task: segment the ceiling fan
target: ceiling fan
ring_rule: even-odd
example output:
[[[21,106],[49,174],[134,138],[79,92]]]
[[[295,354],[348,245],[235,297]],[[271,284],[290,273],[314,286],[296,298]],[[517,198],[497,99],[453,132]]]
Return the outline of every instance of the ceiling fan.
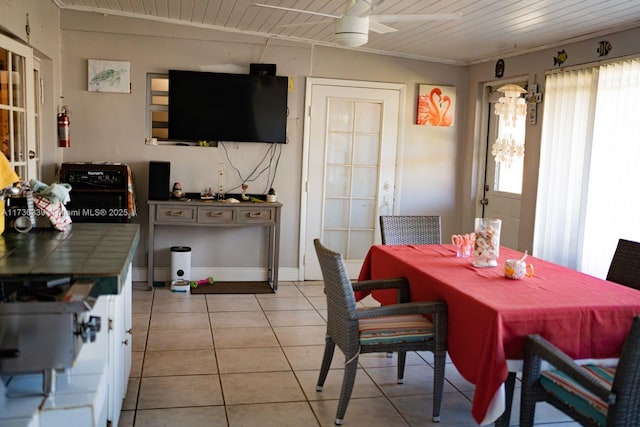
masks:
[[[347,47],[358,47],[367,43],[369,31],[383,34],[397,31],[398,30],[383,23],[390,22],[419,22],[439,20],[454,20],[463,18],[461,13],[454,13],[416,14],[386,15],[372,14],[374,3],[381,3],[381,0],[347,0],[345,10],[342,16],[272,5],[254,3],[255,6],[302,13],[331,18],[336,20],[334,36],[337,43]],[[287,24],[279,27],[287,27],[319,24],[331,21],[321,21]]]

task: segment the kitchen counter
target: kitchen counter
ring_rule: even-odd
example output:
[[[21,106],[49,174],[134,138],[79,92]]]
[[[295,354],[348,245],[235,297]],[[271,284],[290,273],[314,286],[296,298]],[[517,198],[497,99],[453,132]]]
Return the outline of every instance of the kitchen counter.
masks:
[[[131,366],[131,274],[132,260],[140,238],[139,224],[80,223],[71,225],[65,232],[48,229],[35,229],[28,233],[5,231],[0,237],[0,279],[29,279],[56,276],[95,280],[99,285],[95,287],[97,300],[90,314],[102,318],[102,328],[95,341],[84,344],[72,367],[56,372],[54,392],[47,396],[42,395],[43,372],[9,375],[0,373],[0,427],[79,427],[117,425]]]
[[[76,278],[87,278],[99,281],[98,294],[116,294],[120,293],[126,274],[131,263],[140,238],[139,224],[87,223],[75,223],[70,225],[66,231],[62,232],[52,229],[36,229],[28,233],[5,231],[0,237],[0,278],[10,276],[17,277],[38,275],[55,276],[72,276]]]

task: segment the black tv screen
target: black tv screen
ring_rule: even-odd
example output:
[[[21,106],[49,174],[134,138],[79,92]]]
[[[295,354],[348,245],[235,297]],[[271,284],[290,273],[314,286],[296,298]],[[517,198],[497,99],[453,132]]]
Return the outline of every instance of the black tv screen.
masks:
[[[218,73],[174,70],[169,70],[169,139],[183,141],[223,141],[248,142],[286,143],[286,133],[288,78],[279,76]]]

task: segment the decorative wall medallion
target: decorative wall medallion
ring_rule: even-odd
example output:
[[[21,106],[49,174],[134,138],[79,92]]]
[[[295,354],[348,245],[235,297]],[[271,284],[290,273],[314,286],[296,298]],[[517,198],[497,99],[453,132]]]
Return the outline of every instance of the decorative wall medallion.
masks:
[[[598,47],[597,52],[599,57],[606,56],[611,51],[612,47],[611,43],[607,41],[600,41]]]

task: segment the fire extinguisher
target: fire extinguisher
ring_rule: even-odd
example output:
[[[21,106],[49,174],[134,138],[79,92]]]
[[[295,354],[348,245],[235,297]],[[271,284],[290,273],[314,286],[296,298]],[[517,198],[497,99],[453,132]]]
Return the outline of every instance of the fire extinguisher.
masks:
[[[64,148],[70,147],[70,123],[68,107],[69,106],[63,105],[57,117],[58,129],[58,137],[59,147]]]

